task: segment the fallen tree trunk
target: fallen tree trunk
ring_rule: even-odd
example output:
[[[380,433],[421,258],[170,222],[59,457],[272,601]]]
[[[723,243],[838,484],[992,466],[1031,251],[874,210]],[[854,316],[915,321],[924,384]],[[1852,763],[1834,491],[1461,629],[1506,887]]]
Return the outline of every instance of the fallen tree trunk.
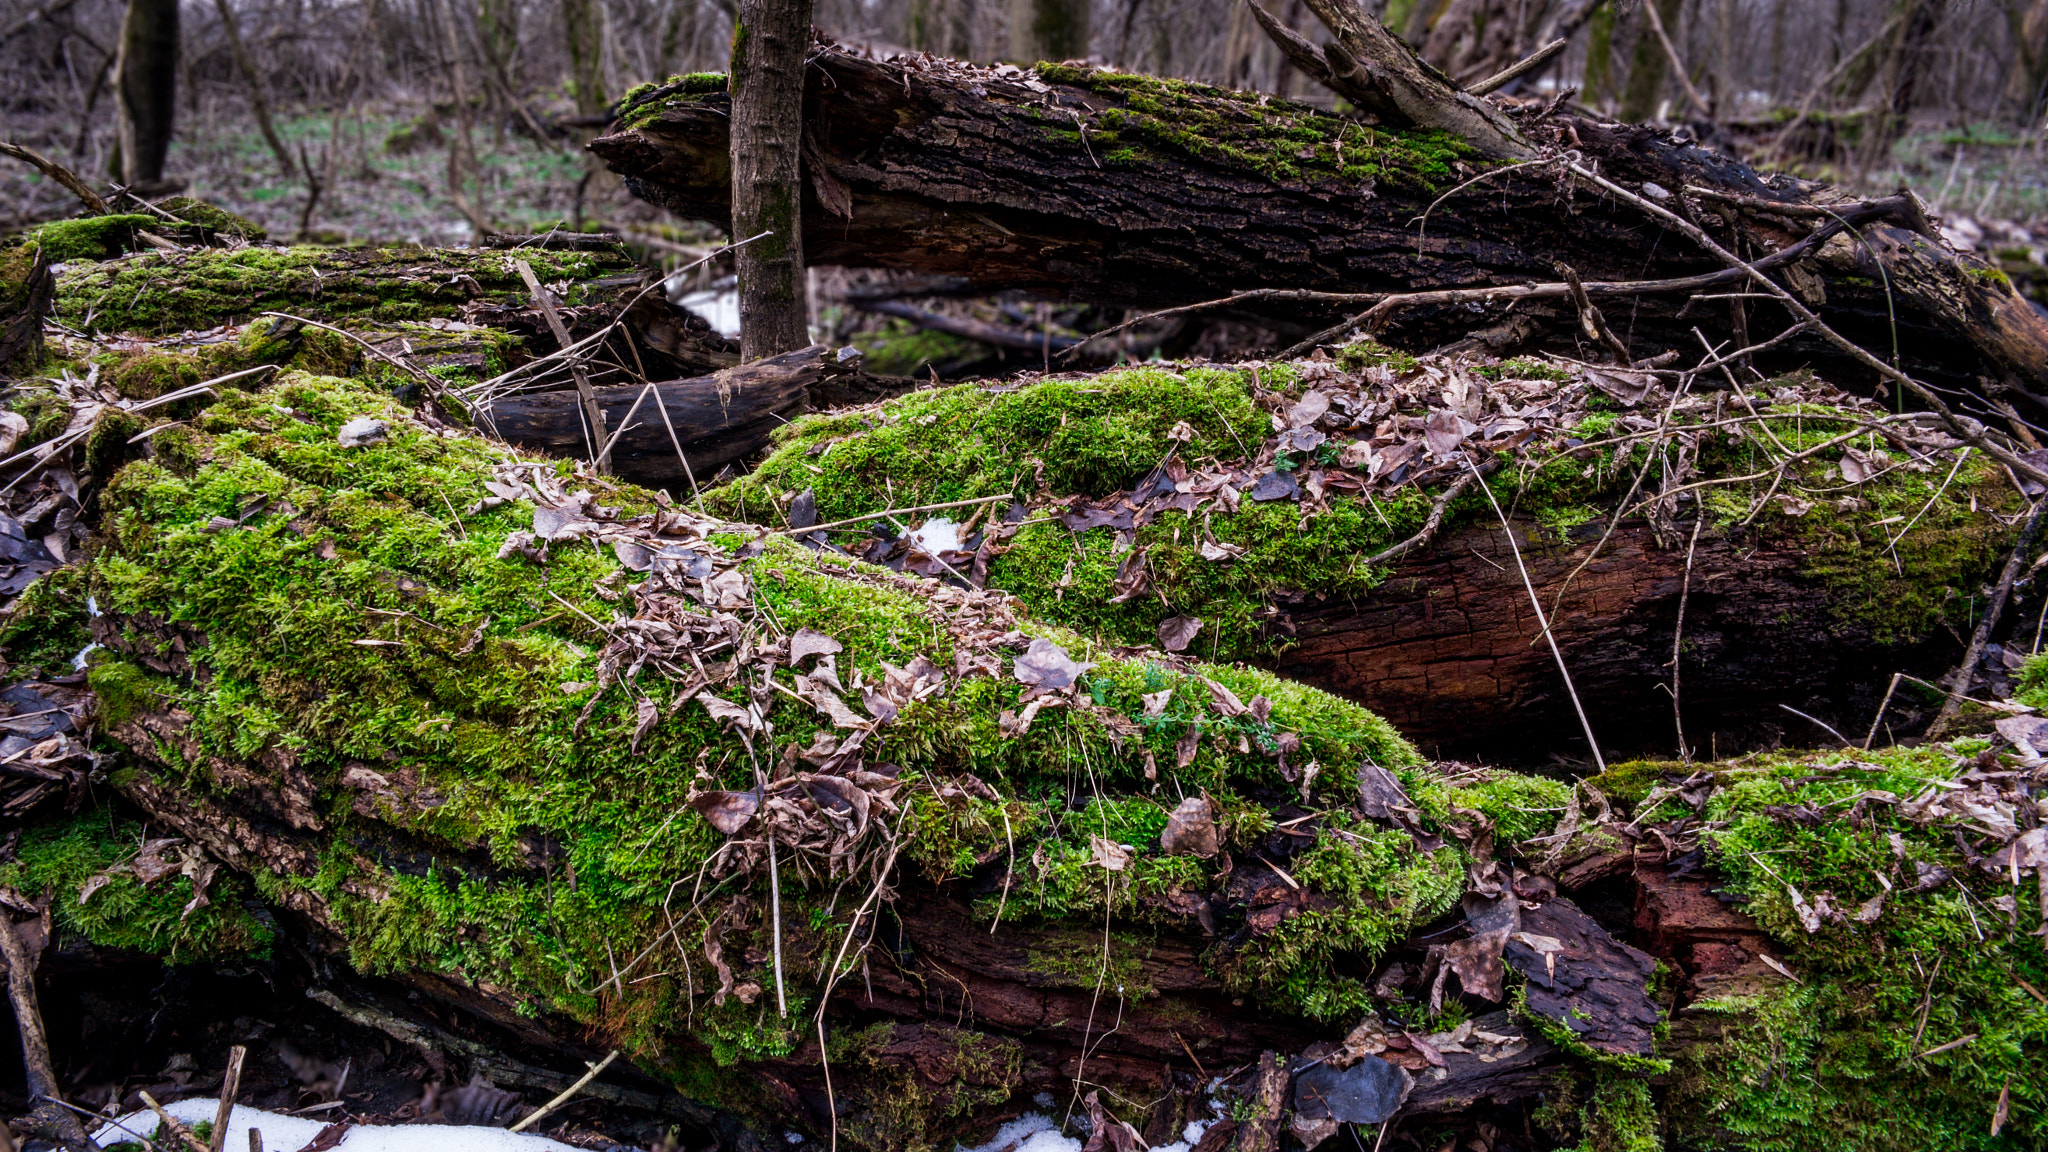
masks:
[[[774,431],[810,407],[813,392],[824,394],[826,381],[858,375],[858,357],[840,359],[818,345],[692,379],[654,383],[646,396],[642,385],[598,387],[598,405],[614,440],[610,458],[615,471],[637,483],[682,491],[697,478],[708,482],[724,468],[766,448]],[[479,405],[478,421],[508,442],[536,452],[569,458],[588,457],[588,445],[578,397],[571,392],[545,392],[504,398]]]
[[[1592,730],[1605,756],[1670,755],[1681,740],[1671,692],[1676,671],[1686,740],[1708,753],[1828,736],[1782,703],[1846,732],[1864,733],[1896,671],[1933,681],[1955,664],[1979,602],[1971,595],[2012,549],[2026,502],[2005,472],[1912,419],[1889,415],[1813,381],[1778,380],[1770,394],[1690,393],[1651,378],[1526,360],[1477,367],[1453,357],[1408,358],[1363,345],[1339,357],[1249,368],[1131,369],[1004,390],[965,387],[909,395],[862,416],[799,424],[751,475],[709,499],[732,516],[813,493],[820,523],[921,504],[1013,496],[1011,518],[951,511],[960,540],[922,546],[861,521],[832,534],[842,548],[935,578],[961,574],[1018,596],[1041,617],[1136,644],[1165,643],[1207,658],[1248,660],[1368,706],[1433,754],[1532,763],[1555,751],[1594,763],[1571,691],[1592,705]],[[1453,448],[1489,444],[1513,457],[1487,481],[1512,519],[1512,538]],[[1573,680],[1563,681],[1523,579],[1524,568]],[[1916,698],[1888,719],[1907,733],[1927,718]]]
[[[1272,1152],[1284,1130],[1307,1145],[1408,1115],[1527,1132],[1539,1092],[1557,1143],[1596,1129],[1702,1148],[1754,1137],[1805,1149],[1879,1115],[1887,1131],[1977,1128],[2003,1081],[2009,1131],[2031,1139],[2048,1109],[2025,1075],[2043,1035],[2012,979],[2042,975],[2033,902],[2012,902],[2000,938],[1974,941],[1942,884],[1982,903],[2042,861],[2017,824],[1962,840],[1963,821],[2031,809],[2039,768],[1923,751],[1874,752],[1855,761],[1766,757],[1704,773],[1631,765],[1579,787],[1510,772],[1432,763],[1359,707],[1270,675],[1145,649],[1097,647],[1022,619],[1008,597],[882,572],[769,536],[729,552],[760,527],[695,517],[657,499],[417,421],[375,388],[292,375],[254,395],[230,393],[104,484],[105,519],[83,582],[95,597],[94,723],[133,758],[109,779],[151,821],[204,850],[105,836],[101,853],[26,841],[11,868],[61,878],[56,927],[167,942],[176,917],[120,919],[153,884],[206,895],[211,859],[250,883],[306,941],[533,1042],[588,1052],[593,1033],[694,1099],[745,1120],[719,1143],[749,1150],[797,1134],[872,1149],[935,1146],[1029,1110],[1072,1106],[1104,1144],[1126,1123],[1160,1143],[1208,1112],[1205,1084],[1229,1079],[1203,1148]],[[1748,902],[1762,930],[1694,936],[1684,895],[1653,899],[1636,840]],[[1710,1004],[1691,976],[1709,968],[1799,972],[1801,985],[1761,976],[1752,1003]],[[1840,846],[1802,831],[1838,820],[1873,829],[1875,875],[1832,873]],[[216,948],[259,939],[240,900],[202,909]],[[1910,977],[1913,945],[1953,949],[1946,983],[1922,993]],[[447,1031],[356,1008],[355,1015],[409,1045],[442,1046]],[[1660,1046],[1652,1030],[1667,1004],[1721,1022]],[[1926,1074],[1878,1076],[1843,1052],[1919,1059]],[[1795,1106],[1756,1086],[1766,1071],[1815,1085]],[[386,423],[384,439],[349,447],[338,432],[363,416]],[[1676,965],[1676,999],[1650,995],[1652,954]],[[1960,1029],[1985,1040],[1969,1060],[1939,1059]],[[883,410],[884,428],[936,425]],[[221,501],[251,510],[223,525]]]
[[[1637,358],[1698,347],[1692,328],[1739,347],[1781,332],[1777,306],[1724,299],[1743,279],[1633,206],[1560,178],[1556,163],[1503,168],[1445,131],[1367,124],[1266,97],[1053,64],[1020,75],[925,59],[882,62],[828,50],[808,70],[808,259],[960,276],[988,289],[1016,288],[1124,305],[1180,305],[1255,289],[1281,292],[1256,307],[1322,319],[1362,309],[1287,293],[1398,293],[1556,282],[1559,261],[1573,266],[1597,297],[1629,298],[1624,336]],[[1814,240],[1774,272],[1846,337],[1933,383],[2010,398],[2035,420],[2048,414],[2048,324],[1983,261],[1947,248],[1911,198],[1869,210],[1820,187],[1759,174],[1655,131],[1562,116],[1525,120],[1517,130],[1555,152],[1568,149],[1612,179],[1664,202],[1690,187],[1706,189],[1687,209],[1754,260]],[[687,216],[724,221],[728,182],[724,85],[693,77],[639,93],[592,148],[642,197]],[[1389,336],[1408,346],[1436,346],[1503,319],[1523,325],[1497,339],[1571,346],[1578,314],[1561,297],[1552,302],[1433,302],[1399,311]],[[1767,365],[1809,365],[1869,395],[1879,381],[1808,331],[1760,356]],[[1630,283],[1707,277],[1647,294]],[[1847,233],[1820,211],[1823,206],[1854,221]]]

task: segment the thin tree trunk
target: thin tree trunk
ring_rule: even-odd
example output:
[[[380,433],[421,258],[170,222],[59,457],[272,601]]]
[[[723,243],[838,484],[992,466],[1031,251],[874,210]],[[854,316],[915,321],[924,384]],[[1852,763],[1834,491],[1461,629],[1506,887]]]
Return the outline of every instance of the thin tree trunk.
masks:
[[[284,175],[288,180],[296,175],[292,156],[277,134],[260,77],[241,37],[237,22],[227,0],[213,0],[228,40],[233,61],[249,92],[252,106],[262,135],[280,163]]]
[[[178,0],[129,0],[122,28],[116,65],[118,113],[118,176],[130,188],[147,188],[162,184],[166,154],[173,134],[179,47]]]
[[[730,74],[732,230],[735,241],[771,232],[735,254],[739,280],[742,356],[749,361],[805,347],[810,343],[801,224],[803,194],[800,163],[805,55],[808,47],[812,0],[741,0],[734,34]]]
[[[1084,58],[1089,54],[1089,0],[1011,0],[1009,38],[1011,59],[1021,64]]]
[[[1668,76],[1668,61],[1661,43],[1645,17],[1638,32],[1619,114],[1624,121],[1639,122],[1652,118],[1658,111]],[[1679,28],[1684,0],[1645,0],[1657,4],[1658,13],[1667,29]]]

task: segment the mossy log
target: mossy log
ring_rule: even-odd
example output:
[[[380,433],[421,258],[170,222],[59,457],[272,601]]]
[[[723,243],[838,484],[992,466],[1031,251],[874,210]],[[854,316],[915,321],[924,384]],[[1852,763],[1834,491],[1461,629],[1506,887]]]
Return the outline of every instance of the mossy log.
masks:
[[[1866,730],[1895,671],[1934,681],[1956,662],[1982,592],[2015,541],[2024,500],[2004,470],[1979,458],[1919,457],[1851,484],[1839,478],[1864,452],[1840,435],[1881,413],[1797,377],[1774,382],[1748,398],[1704,392],[1674,407],[1668,432],[1685,440],[1686,482],[1659,479],[1653,424],[1666,399],[1614,400],[1554,364],[1406,358],[1363,344],[1332,361],[1128,369],[1040,382],[1024,389],[966,385],[911,394],[869,409],[811,416],[778,433],[778,449],[746,477],[710,497],[728,515],[758,517],[808,491],[822,523],[899,507],[1013,494],[1029,519],[971,563],[1046,619],[1131,644],[1155,643],[1167,620],[1198,620],[1189,652],[1253,662],[1371,707],[1430,753],[1529,762],[1553,749],[1591,762],[1578,717],[1523,582],[1524,565],[1607,755],[1667,754],[1678,748],[1671,689],[1676,643],[1687,740],[1725,751],[1826,736],[1780,703],[1857,734]],[[1516,450],[1517,460],[1489,481],[1513,521],[1512,542],[1487,498],[1442,464],[1421,483],[1371,479],[1341,453],[1416,435],[1445,380],[1465,389],[1472,420],[1498,426],[1502,411],[1595,400]],[[1318,417],[1309,441],[1270,433],[1308,393],[1353,400]],[[1323,491],[1266,501],[1251,482],[1268,467]],[[1775,486],[1766,463],[1771,441],[1817,450]],[[1656,522],[1644,498],[1670,483],[1677,520]],[[1423,531],[1442,501],[1439,532],[1400,555],[1370,559]],[[876,547],[865,524],[833,537],[855,553]],[[1888,718],[1903,733],[1927,719],[1917,699]],[[1728,424],[1745,403],[1764,406],[1758,421]],[[1185,464],[1178,486],[1156,471],[1169,458]],[[1234,475],[1230,498],[1200,476]]]
[[[1561,182],[1553,165],[1505,167],[1443,131],[1394,128],[1267,96],[1060,64],[992,71],[922,57],[880,61],[826,49],[807,68],[805,244],[811,262],[906,269],[1124,306],[1176,306],[1256,289],[1391,293],[1557,281],[1560,261],[1589,281],[1625,282],[1727,273],[1711,256],[1629,204]],[[2048,415],[2048,325],[1991,265],[1949,248],[1909,199],[1884,219],[1858,218],[1855,238],[1839,234],[1779,273],[1846,337],[1934,383],[2009,394],[2035,420]],[[1536,143],[1576,153],[1610,178],[1657,201],[1694,186],[1741,201],[1699,200],[1712,232],[1757,258],[1786,248],[1820,227],[1816,204],[1858,213],[1828,187],[1769,177],[1656,131],[1561,115],[1523,121],[1518,129]],[[640,196],[684,215],[724,223],[730,184],[724,78],[699,75],[641,89],[624,100],[615,130],[590,145]],[[1773,334],[1782,323],[1773,308],[1690,297],[1736,290],[1723,286],[1629,298],[1627,338],[1636,357],[1698,350],[1693,327],[1738,347]],[[1574,340],[1576,313],[1561,301],[1425,306],[1399,312],[1389,337],[1413,348],[1437,347],[1492,322],[1499,341]],[[1783,366],[1812,365],[1847,388],[1875,389],[1876,377],[1809,332],[1776,347],[1765,359]],[[1315,329],[1338,315],[1327,306],[1281,300],[1243,305]]]
[[[193,841],[276,915],[274,930],[222,893],[187,924],[133,870],[104,813],[24,842],[0,883],[53,892],[57,931],[231,953],[281,930],[524,1040],[583,1054],[616,1043],[646,1073],[744,1123],[695,1140],[748,1149],[827,1140],[863,1149],[931,1149],[1098,1086],[1109,1105],[1075,1113],[1165,1142],[1207,1111],[1206,1082],[1239,1072],[1203,1148],[1272,1151],[1285,1131],[1315,1143],[1341,1127],[1289,1085],[1313,1060],[1409,1082],[1402,1124],[1417,1132],[1473,1123],[1614,1147],[2016,1149],[2043,1138],[2048,1090],[2031,1072],[2048,1037],[2048,972],[2018,856],[2004,862],[1901,798],[1968,794],[1973,821],[2004,811],[2031,823],[2038,769],[1984,747],[1748,758],[1738,765],[1622,764],[1583,788],[1548,778],[1427,761],[1386,723],[1352,703],[1254,669],[1103,642],[1034,619],[1016,599],[899,575],[733,522],[702,522],[649,495],[417,420],[374,387],[292,373],[256,393],[228,392],[105,482],[100,533],[73,595],[95,598],[94,724],[129,756],[109,782],[151,822]],[[697,657],[636,640],[681,628],[731,638]],[[383,440],[344,448],[338,429],[365,415],[386,423]],[[771,812],[784,846],[773,900],[760,829]],[[430,1047],[443,1032],[386,1017],[386,1031]],[[1686,888],[1702,872],[1744,912]],[[1101,391],[1035,385],[1060,405]],[[1934,954],[1947,957],[1940,982],[1914,976]],[[1486,970],[1485,932],[1507,965]],[[832,855],[807,837],[832,825]]]

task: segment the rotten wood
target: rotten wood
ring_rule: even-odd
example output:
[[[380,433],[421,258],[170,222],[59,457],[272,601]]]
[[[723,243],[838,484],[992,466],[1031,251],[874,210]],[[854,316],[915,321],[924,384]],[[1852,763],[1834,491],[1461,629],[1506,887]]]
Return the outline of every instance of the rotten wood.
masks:
[[[709,376],[658,383],[630,426],[620,427],[642,389],[636,386],[595,387],[588,402],[617,436],[610,457],[619,474],[643,484],[680,487],[687,479],[683,462],[678,459],[655,403],[665,407],[689,463],[689,473],[707,480],[722,468],[766,447],[774,430],[808,408],[811,389],[831,379],[854,375],[854,364],[839,361],[821,345],[727,369]],[[531,450],[588,459],[581,399],[575,392],[547,392],[513,396],[495,401],[485,411],[482,422],[505,440]]]
[[[1674,228],[1615,198],[1568,189],[1548,164],[1501,170],[1435,208],[1421,233],[1412,222],[1449,189],[1394,172],[1368,182],[1258,165],[1254,153],[1148,139],[1137,160],[1104,166],[1091,139],[1131,112],[1131,93],[1113,82],[1004,76],[959,66],[915,67],[824,50],[808,70],[806,125],[817,146],[812,162],[847,192],[844,217],[807,196],[808,260],[963,277],[982,289],[1015,288],[1127,305],[1174,306],[1260,288],[1384,294],[1500,288],[1550,280],[1560,259],[1591,283],[1681,279],[1725,271]],[[1884,357],[1897,346],[1904,368],[1931,384],[1977,391],[1982,376],[2036,419],[2048,415],[2048,324],[1975,257],[1949,249],[1917,210],[1902,210],[1801,255],[1792,278],[1835,331]],[[1798,244],[1821,218],[1748,209],[1748,201],[1811,209],[1843,199],[1823,186],[1763,177],[1742,165],[1648,129],[1556,115],[1524,129],[1539,143],[1573,150],[1617,183],[1674,197],[1689,186],[1743,199],[1731,223],[1749,250],[1764,255]],[[656,88],[624,112],[626,126],[591,145],[638,195],[687,216],[724,222],[730,212],[725,98]],[[1695,322],[1714,339],[1735,339],[1729,318],[1681,317],[1687,295],[1647,296],[1631,307],[1630,343],[1642,354],[1692,346]],[[1877,387],[1869,368],[1807,331],[1760,356],[1765,367],[1811,365],[1853,387]],[[1480,321],[1461,300],[1403,310],[1387,338],[1415,347],[1461,337]],[[1336,129],[1325,112],[1272,100],[1251,111],[1243,98],[1190,86],[1177,95],[1227,123],[1257,115]],[[1501,302],[1555,335],[1577,324],[1569,305]],[[1048,116],[1083,129],[1069,137],[1047,132]],[[1277,311],[1300,319],[1304,306],[1274,302]],[[1333,319],[1339,305],[1312,310]]]

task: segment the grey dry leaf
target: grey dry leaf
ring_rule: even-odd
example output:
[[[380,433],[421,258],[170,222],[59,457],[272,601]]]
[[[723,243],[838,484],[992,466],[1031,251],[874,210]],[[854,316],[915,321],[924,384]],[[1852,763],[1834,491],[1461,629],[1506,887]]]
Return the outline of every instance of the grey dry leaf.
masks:
[[[1090,836],[1091,855],[1090,864],[1118,873],[1127,870],[1133,860],[1133,852],[1123,845],[1099,836]]]
[[[1542,955],[1546,968],[1546,979],[1555,982],[1556,955],[1563,950],[1563,942],[1552,936],[1535,934],[1524,931],[1518,931],[1510,935],[1509,940],[1523,944]]]
[[[747,707],[731,703],[705,691],[694,698],[702,704],[713,719],[745,732],[763,732],[763,722]]]
[[[826,685],[822,677],[811,675],[797,675],[796,680],[796,695],[827,716],[835,726],[845,728],[863,728],[868,723],[851,710],[839,695]]]
[[[1413,803],[1398,779],[1388,770],[1374,763],[1366,762],[1357,771],[1362,809],[1367,816],[1374,819],[1396,819],[1395,813],[1413,808]]]
[[[1210,692],[1213,703],[1218,713],[1225,718],[1233,718],[1243,715],[1249,710],[1229,688],[1213,680],[1204,679],[1204,682]]]
[[[1169,855],[1190,855],[1205,858],[1213,857],[1221,849],[1213,815],[1213,804],[1204,796],[1185,798],[1171,814],[1161,836],[1161,847]]]
[[[1288,411],[1287,420],[1290,428],[1304,428],[1311,425],[1329,411],[1331,402],[1329,396],[1318,390],[1311,389]]]
[[[1818,933],[1823,923],[1821,913],[1791,884],[1787,882],[1786,887],[1794,913],[1803,929],[1809,934]]]
[[[1034,700],[1025,706],[1020,714],[1006,709],[1001,712],[998,718],[1000,735],[1011,739],[1020,738],[1028,732],[1037,714],[1045,702],[1042,700]]]
[[[843,645],[829,636],[806,627],[798,630],[789,640],[789,664],[795,666],[808,656],[819,655],[833,655],[843,651]]]
[[[78,905],[83,905],[98,891],[113,881],[115,877],[112,869],[95,874],[81,885],[77,901]]]
[[[163,878],[177,873],[182,865],[180,860],[165,856],[169,850],[184,842],[174,837],[146,841],[135,859],[130,863],[129,868],[143,884],[151,884]]]
[[[1210,538],[1204,538],[1199,545],[1199,551],[1203,559],[1212,562],[1220,562],[1237,559],[1247,550],[1241,545],[1220,543]]]
[[[1373,450],[1365,440],[1356,440],[1348,443],[1339,451],[1337,462],[1340,467],[1353,470],[1370,467],[1373,457]]]
[[[1191,442],[1196,436],[1196,432],[1191,425],[1184,421],[1177,423],[1167,434],[1168,439],[1181,443]],[[24,422],[24,432],[26,427]]]
[[[1063,690],[1072,686],[1082,674],[1096,665],[1091,662],[1075,662],[1062,648],[1043,638],[1033,638],[1025,654],[1013,660],[1013,674],[1015,679],[1032,689],[1032,694]]]
[[[1143,715],[1149,718],[1156,718],[1163,715],[1173,694],[1173,690],[1169,688],[1152,693],[1140,694],[1143,708]]]
[[[757,789],[744,792],[710,791],[699,793],[688,801],[689,806],[700,813],[721,833],[728,836],[734,835],[751,820],[760,807],[761,795]]]
[[[1444,409],[1433,409],[1425,420],[1425,442],[1431,455],[1440,458],[1449,457],[1469,435],[1478,430],[1478,426],[1451,411]]]
[[[1158,627],[1158,637],[1162,648],[1169,652],[1179,652],[1185,650],[1200,631],[1203,622],[1197,617],[1176,615],[1163,620]]]

